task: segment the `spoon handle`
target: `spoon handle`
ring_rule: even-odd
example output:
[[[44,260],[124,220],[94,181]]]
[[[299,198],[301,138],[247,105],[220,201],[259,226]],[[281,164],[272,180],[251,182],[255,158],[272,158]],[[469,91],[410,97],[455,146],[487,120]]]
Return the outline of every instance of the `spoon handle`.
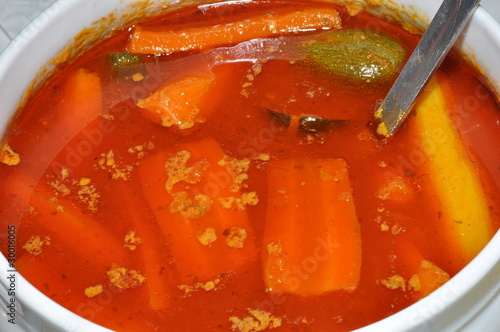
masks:
[[[480,0],[444,0],[423,36],[389,92],[374,115],[380,123],[376,133],[388,137],[399,127],[410,111],[416,98],[426,83],[441,63],[453,45],[468,21],[479,4]]]

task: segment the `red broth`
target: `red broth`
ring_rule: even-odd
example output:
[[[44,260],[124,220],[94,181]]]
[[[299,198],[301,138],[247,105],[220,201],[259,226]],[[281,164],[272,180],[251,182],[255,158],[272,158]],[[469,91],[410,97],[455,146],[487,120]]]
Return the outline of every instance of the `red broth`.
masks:
[[[61,66],[40,89],[31,95],[4,139],[20,158],[19,165],[0,164],[0,219],[2,230],[13,224],[17,230],[17,268],[30,283],[56,302],[83,317],[117,331],[256,331],[270,329],[281,331],[348,331],[376,322],[411,305],[460,271],[478,252],[453,241],[432,179],[426,152],[435,148],[432,141],[420,142],[414,117],[392,138],[385,140],[378,137],[371,122],[375,108],[388,90],[390,83],[352,87],[292,60],[223,62],[213,66],[194,56],[211,48],[157,56],[145,55],[142,77],[124,79],[110,69],[108,54],[125,51],[134,29],[124,29],[96,45],[75,61]],[[498,154],[500,113],[494,98],[475,71],[457,57],[449,55],[437,74],[453,121],[484,193],[482,204],[489,208],[481,236],[489,239],[500,226],[499,208],[500,158]],[[309,1],[277,2],[257,1],[185,8],[139,23],[141,29],[160,30],[222,24],[271,13],[280,14],[310,8],[333,8],[339,12],[343,29],[372,29],[394,37],[409,55],[420,38],[397,26],[363,12],[352,15],[343,6]],[[181,103],[201,105],[207,117],[185,129],[161,126],[155,117],[136,105],[170,80],[193,76],[186,86],[197,86]],[[292,117],[288,127],[275,112],[297,116],[306,114],[328,119],[342,114],[347,117],[324,131],[297,131],[297,117]],[[187,58],[173,79],[169,62]],[[324,230],[341,233],[333,242],[321,235]],[[182,82],[170,89],[176,97],[183,90]],[[332,177],[343,189],[335,189],[325,184]],[[6,237],[1,239],[2,252],[8,253]],[[332,170],[326,178],[315,169]],[[342,217],[335,217],[338,200]]]

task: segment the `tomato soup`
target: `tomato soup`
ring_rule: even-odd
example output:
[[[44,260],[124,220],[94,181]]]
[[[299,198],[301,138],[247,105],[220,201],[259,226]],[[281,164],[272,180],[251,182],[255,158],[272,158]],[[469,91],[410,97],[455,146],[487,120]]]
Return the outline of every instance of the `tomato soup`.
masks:
[[[499,227],[500,141],[500,112],[495,98],[476,71],[458,56],[451,53],[429,83],[402,128],[389,139],[378,135],[374,113],[420,38],[411,31],[352,6],[312,1],[256,1],[185,6],[116,31],[78,57],[62,64],[23,104],[3,140],[0,158],[0,221],[2,229],[16,228],[18,246],[15,268],[45,295],[80,316],[116,331],[347,331],[366,326],[402,310],[436,290],[468,264],[490,240]],[[8,253],[8,238],[0,238],[1,252]]]

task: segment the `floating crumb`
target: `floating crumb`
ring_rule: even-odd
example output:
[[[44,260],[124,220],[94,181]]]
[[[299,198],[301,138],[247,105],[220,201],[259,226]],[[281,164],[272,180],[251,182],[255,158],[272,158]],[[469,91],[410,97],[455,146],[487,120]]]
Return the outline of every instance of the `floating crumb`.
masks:
[[[97,286],[93,286],[86,288],[84,292],[87,297],[90,298],[94,297],[102,293],[103,291],[103,286],[101,285],[95,285]]]
[[[231,209],[235,203],[236,207],[236,210],[241,211],[245,210],[247,205],[254,206],[258,204],[259,200],[256,192],[250,192],[246,193],[242,193],[240,198],[234,197],[230,197],[218,198],[217,200],[223,208],[227,209]]]
[[[178,152],[166,162],[164,167],[167,174],[167,180],[165,184],[165,187],[168,193],[172,193],[173,186],[180,182],[185,182],[190,184],[194,184],[200,181],[203,174],[210,166],[210,164],[206,159],[202,159],[196,162],[190,167],[186,165],[191,156],[191,152],[184,150]]]
[[[247,89],[242,89],[240,92],[240,94],[246,98],[249,98],[249,93]]]
[[[408,281],[408,288],[418,292],[419,290],[420,292],[421,286],[420,277],[416,274],[415,273]]]
[[[269,256],[279,257],[280,256],[283,254],[283,250],[282,246],[280,242],[272,242],[268,244],[266,246]]]
[[[103,119],[112,121],[116,119],[115,118],[113,115],[109,114],[100,114]]]
[[[23,249],[24,249],[31,254],[36,255],[38,255],[42,253],[42,249],[43,245],[50,245],[50,241],[51,241],[50,237],[46,236],[45,236],[43,240],[42,240],[40,236],[31,236],[29,240],[24,244]]]
[[[208,196],[203,194],[199,194],[194,197],[195,202],[188,197],[188,193],[184,191],[172,194],[173,200],[169,206],[169,211],[172,213],[178,213],[187,218],[194,219],[199,218],[208,213],[213,203],[212,198]]]
[[[132,80],[135,82],[142,82],[140,81],[144,80],[144,75],[140,73],[136,73],[132,75]]]
[[[236,248],[242,248],[244,247],[244,243],[247,238],[248,235],[246,230],[242,228],[238,227],[233,227],[224,231],[223,235],[227,236],[226,237],[226,242],[229,247]]]
[[[61,178],[64,180],[68,178],[69,176],[69,170],[66,168],[62,168],[61,173]]]
[[[389,137],[389,130],[386,123],[385,122],[381,122],[378,126],[376,131],[377,133],[378,134],[385,137]]]
[[[78,197],[83,203],[87,205],[87,209],[92,212],[96,212],[98,208],[99,201],[100,195],[97,191],[94,185],[90,184],[90,179],[86,178],[82,178],[79,183],[81,187],[78,191]]]
[[[20,162],[20,155],[15,152],[12,149],[8,144],[4,144],[0,152],[0,162],[6,165],[10,166],[14,166],[19,164]]]
[[[247,187],[242,183],[249,178],[247,172],[249,170],[250,164],[250,160],[246,158],[240,160],[229,156],[225,155],[223,159],[218,162],[218,165],[225,167],[228,172],[232,175],[233,179],[233,184],[230,189],[233,192],[237,192],[243,187]]]
[[[50,184],[53,189],[55,189],[57,195],[62,195],[63,197],[68,195],[72,192],[71,191],[66,185],[62,183],[58,180],[54,180],[56,181],[52,181]]]
[[[91,179],[89,178],[81,178],[79,182],[79,185],[82,186],[86,186],[90,184],[91,183]]]
[[[240,332],[252,332],[263,331],[267,329],[272,329],[280,327],[282,324],[282,319],[274,316],[269,313],[262,310],[254,309],[247,309],[251,315],[241,319],[234,316],[229,318],[229,320],[232,324],[231,328]]]
[[[252,67],[252,71],[254,76],[255,76],[259,75],[262,71],[262,65],[260,64],[254,64]]]
[[[119,165],[116,161],[114,152],[115,151],[111,150],[106,153],[103,153],[99,156],[101,157],[98,161],[98,167],[104,170],[108,170],[113,180],[117,180],[121,179],[125,181],[128,180],[129,176],[133,169],[133,166],[127,165]]]
[[[219,285],[222,280],[220,277],[218,277],[210,281],[205,282],[205,283],[201,282],[197,282],[192,285],[179,285],[178,288],[186,293],[184,294],[187,295],[192,292],[194,292],[200,290],[200,289],[209,292],[207,291],[217,290],[217,286]]]
[[[261,153],[256,155],[252,158],[255,160],[268,161],[270,160],[270,155],[266,153]]]
[[[136,250],[138,245],[143,243],[142,239],[137,236],[135,230],[130,230],[125,236],[124,241],[125,243],[124,247],[130,249],[128,250],[134,251]]]
[[[399,225],[393,225],[391,228],[391,234],[393,235],[397,235],[404,231],[403,227]]]
[[[404,278],[398,275],[395,275],[381,281],[382,285],[383,285],[392,290],[395,290],[400,288],[404,291],[406,291],[406,283]]]
[[[217,237],[216,234],[215,229],[211,228],[206,228],[208,229],[205,229],[204,233],[198,236],[197,237],[197,238],[201,244],[207,246],[216,241]]]
[[[121,289],[137,288],[147,279],[139,273],[139,272],[135,270],[131,270],[121,267],[116,264],[113,264],[110,270],[107,271],[107,274],[110,280],[111,284]]]

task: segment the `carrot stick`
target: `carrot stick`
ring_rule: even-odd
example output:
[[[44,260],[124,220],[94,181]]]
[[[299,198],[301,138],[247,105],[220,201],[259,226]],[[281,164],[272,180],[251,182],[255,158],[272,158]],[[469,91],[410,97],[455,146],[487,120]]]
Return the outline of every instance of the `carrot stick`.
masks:
[[[192,127],[195,123],[204,122],[208,113],[201,105],[204,96],[207,92],[214,77],[203,77],[189,76],[173,82],[169,82],[159,88],[146,98],[139,101],[137,105],[143,110],[143,115],[152,122],[158,123],[166,127],[176,126],[180,129],[187,129]]]
[[[149,303],[152,309],[157,310],[166,309],[170,303],[168,284],[169,279],[167,270],[168,262],[168,258],[162,257],[162,252],[161,248],[164,247],[164,240],[162,234],[155,233],[152,222],[148,218],[141,203],[145,199],[139,193],[141,188],[129,188],[124,181],[119,181],[114,184],[114,192],[118,195],[117,199],[124,203],[123,206],[129,219],[133,223],[138,236],[142,241],[137,250],[141,253],[144,264],[144,274],[147,279],[145,282],[149,298]]]
[[[337,11],[332,9],[307,9],[303,10],[282,14],[266,14],[240,21],[212,26],[196,27],[188,28],[176,31],[150,31],[137,27],[134,32],[127,47],[129,52],[147,54],[164,54],[192,50],[201,50],[220,45],[237,43],[256,38],[262,38],[285,33],[295,33],[301,31],[315,29],[325,29],[340,28],[341,20]]]
[[[448,281],[450,278],[449,274],[432,262],[426,259],[422,252],[418,249],[414,243],[407,241],[397,241],[397,257],[395,262],[400,270],[403,278],[407,279],[408,288],[413,291],[416,297],[420,299],[428,295]]]
[[[359,223],[355,211],[346,163],[343,159],[325,158],[327,159],[297,159],[272,161],[268,167],[268,203],[263,245],[264,280],[268,290],[286,292],[305,296],[321,294],[325,292],[339,290],[354,291],[359,280],[361,263],[361,243]]]
[[[57,155],[72,139],[75,136],[103,112],[102,98],[103,100],[100,78],[96,73],[90,72],[84,69],[80,69],[74,72],[63,85],[62,89],[63,93],[60,103],[54,105],[54,113],[58,116],[50,120],[44,130],[51,131],[51,135],[41,135],[23,153],[33,155],[38,159],[39,163],[47,165],[54,160]],[[43,166],[39,169],[45,169]]]
[[[35,218],[39,220],[39,225],[50,233],[52,245],[59,245],[67,251],[67,255],[70,255],[76,259],[90,259],[94,261],[94,267],[104,271],[111,262],[123,264],[127,261],[127,254],[123,247],[123,242],[115,236],[102,224],[92,216],[84,213],[63,198],[59,198],[55,204],[51,202],[52,195],[49,189],[42,183],[33,188],[31,180],[20,175],[7,177],[3,184],[3,190],[29,198],[29,206],[34,208]],[[20,202],[18,206],[25,206]],[[62,208],[58,211],[58,206]]]
[[[166,239],[174,260],[174,271],[179,282],[188,285],[198,281],[204,282],[209,281],[221,274],[236,270],[254,257],[254,244],[246,210],[238,208],[236,203],[230,206],[222,204],[218,198],[230,200],[243,197],[235,181],[236,175],[220,164],[225,155],[218,143],[211,139],[204,139],[190,143],[171,151],[164,151],[145,159],[139,168],[139,172],[144,194]]]

